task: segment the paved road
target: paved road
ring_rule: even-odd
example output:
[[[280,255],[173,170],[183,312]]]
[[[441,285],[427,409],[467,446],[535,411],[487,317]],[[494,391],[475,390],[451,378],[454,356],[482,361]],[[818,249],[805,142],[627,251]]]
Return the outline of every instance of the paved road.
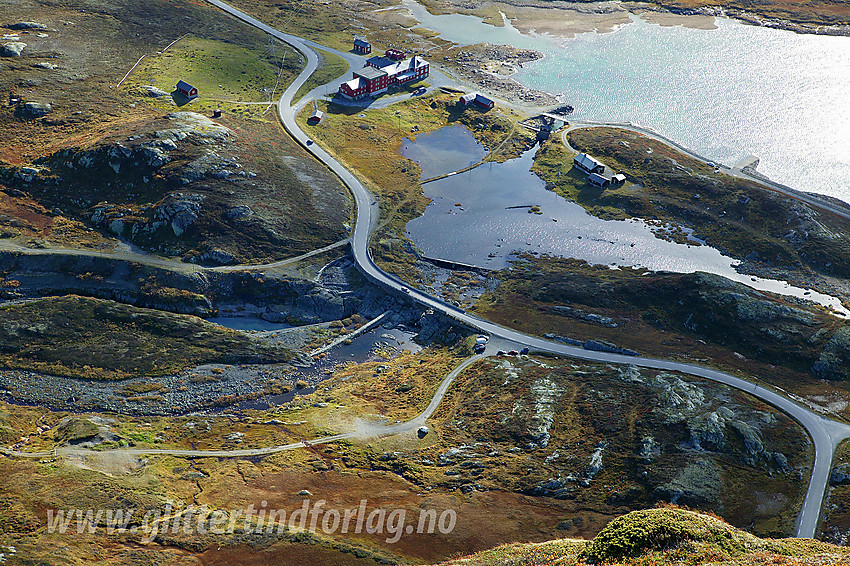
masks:
[[[307,144],[308,138],[295,121],[292,97],[317,67],[318,58],[302,39],[276,30],[218,0],[206,0],[217,7],[291,45],[305,55],[308,65],[283,94],[278,104],[281,121],[292,136],[337,174],[354,194],[357,207],[357,222],[351,240],[353,253],[359,268],[367,277],[391,290],[405,295],[458,321],[500,338],[541,351],[592,361],[634,365],[642,367],[679,372],[719,382],[749,393],[783,410],[804,426],[814,442],[815,460],[806,497],[797,522],[796,534],[800,537],[814,537],[820,511],[829,476],[834,449],[841,440],[850,437],[850,426],[827,419],[773,390],[713,369],[673,361],[588,351],[581,348],[560,344],[518,332],[484,320],[409,286],[395,277],[382,271],[373,261],[368,249],[368,242],[378,215],[377,201],[357,178],[316,144]],[[220,451],[149,449],[123,450],[129,454],[166,454],[191,457],[206,456],[224,457],[262,455],[306,446],[305,441],[287,445],[235,451]],[[371,427],[369,434],[403,432],[424,423],[436,409],[457,374],[480,357],[476,356],[467,360],[445,378],[426,411],[409,422],[383,427]],[[308,444],[323,443],[363,436],[364,432],[351,432],[313,440]],[[70,448],[59,453],[72,453]]]

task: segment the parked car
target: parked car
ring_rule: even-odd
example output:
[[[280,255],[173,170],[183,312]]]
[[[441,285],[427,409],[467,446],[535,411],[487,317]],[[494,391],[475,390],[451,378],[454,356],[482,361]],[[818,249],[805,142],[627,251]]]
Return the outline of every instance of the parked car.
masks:
[[[509,350],[506,355],[515,356],[519,355],[519,352],[516,350]]]
[[[484,352],[486,348],[487,347],[483,344],[476,344],[473,349],[474,353],[479,354]]]
[[[421,86],[413,91],[412,95],[414,96],[418,96],[423,94],[426,92],[426,88]]]
[[[529,349],[530,348],[526,347],[519,351],[521,355],[525,355],[529,354]]]

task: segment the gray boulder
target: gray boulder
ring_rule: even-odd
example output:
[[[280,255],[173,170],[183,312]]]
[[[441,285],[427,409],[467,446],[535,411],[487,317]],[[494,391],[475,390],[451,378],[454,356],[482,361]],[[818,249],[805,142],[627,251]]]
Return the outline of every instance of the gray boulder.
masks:
[[[27,44],[22,42],[10,42],[3,44],[0,48],[0,55],[4,57],[17,57],[21,56],[22,52],[27,46]]]
[[[37,177],[40,173],[40,169],[32,167],[24,166],[26,167],[21,167],[16,176],[25,182],[30,182]]]
[[[229,265],[237,262],[234,256],[226,252],[216,249],[201,254],[198,258],[202,263],[220,265]]]
[[[175,236],[179,237],[197,221],[201,208],[204,197],[198,194],[192,194],[174,193],[168,197],[168,202],[157,208],[154,214],[154,220],[170,226]]]
[[[169,93],[154,86],[150,85],[146,85],[141,87],[145,92],[148,96],[156,98],[169,96]]]
[[[27,21],[22,21],[6,26],[10,29],[15,30],[26,30],[37,29],[41,30],[48,29],[46,25],[37,22]]]
[[[52,105],[48,103],[28,102],[24,104],[22,111],[25,117],[39,118],[46,115],[53,111]]]
[[[151,146],[147,147],[144,147],[142,151],[149,165],[153,167],[160,167],[168,163],[171,159],[167,152],[159,147]]]
[[[830,485],[846,485],[850,484],[850,466],[843,464],[845,465],[838,466],[834,468],[831,473],[830,480]]]
[[[229,219],[244,219],[253,215],[254,214],[250,207],[246,205],[238,205],[233,207],[227,211],[226,216]]]

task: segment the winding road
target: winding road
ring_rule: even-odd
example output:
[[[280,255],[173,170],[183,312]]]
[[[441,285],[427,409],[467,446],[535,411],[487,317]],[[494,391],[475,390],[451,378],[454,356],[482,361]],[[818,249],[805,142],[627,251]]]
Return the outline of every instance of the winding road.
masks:
[[[307,145],[308,137],[296,123],[292,100],[293,96],[318,66],[318,57],[300,38],[279,32],[248,15],[218,0],[206,0],[232,15],[288,43],[306,56],[308,65],[283,94],[278,104],[279,116],[288,133],[330,168],[352,192],[357,206],[357,220],[351,240],[353,255],[361,272],[375,282],[387,288],[404,294],[419,303],[440,312],[462,323],[497,337],[541,351],[592,361],[634,365],[648,368],[679,372],[719,382],[754,395],[784,411],[804,426],[814,442],[815,459],[805,500],[797,520],[796,536],[811,538],[815,535],[835,449],[840,442],[850,436],[850,426],[826,418],[775,391],[723,372],[704,367],[674,361],[587,351],[581,348],[556,343],[516,331],[485,320],[410,286],[396,277],[381,270],[373,261],[368,246],[371,234],[378,217],[378,206],[374,197],[351,172],[316,144]],[[445,392],[438,391],[431,403],[436,408]],[[411,421],[403,424],[409,429],[419,425]],[[808,198],[794,190],[794,195],[808,202]],[[812,204],[822,207],[823,203],[818,200]],[[393,427],[388,427],[385,432],[390,434]]]
[[[753,395],[787,413],[805,427],[814,443],[815,459],[805,500],[797,520],[796,536],[813,537],[817,529],[819,516],[830,473],[834,451],[839,442],[850,436],[850,426],[827,419],[774,390],[710,368],[667,360],[595,352],[534,337],[487,321],[408,285],[394,276],[383,272],[373,261],[367,245],[378,217],[377,201],[354,175],[319,146],[308,142],[308,137],[295,122],[296,109],[292,105],[294,95],[318,67],[318,57],[312,46],[340,54],[348,60],[350,56],[289,34],[280,32],[219,0],[206,0],[218,8],[292,46],[306,57],[306,67],[283,94],[277,105],[280,118],[288,133],[306,149],[328,166],[348,187],[355,199],[357,210],[356,224],[350,241],[353,254],[360,271],[374,282],[444,314],[462,323],[507,341],[527,346],[531,349],[590,361],[630,365],[683,373],[719,382]],[[115,450],[131,456],[158,454],[189,457],[241,457],[265,455],[312,445],[342,440],[411,432],[424,424],[435,412],[452,382],[465,368],[481,359],[484,355],[476,355],[465,360],[443,379],[427,408],[411,421],[391,425],[363,424],[361,430],[284,445],[253,449],[227,450],[125,449]],[[55,452],[29,453],[6,449],[0,451],[8,456],[42,458],[58,455],[92,454],[88,451],[72,448],[60,448]],[[301,100],[301,106],[314,95],[330,87],[326,85],[315,90]],[[808,196],[793,190],[793,196],[808,201]],[[824,203],[818,200],[812,204],[823,207]]]
[[[296,123],[292,100],[294,94],[317,67],[317,55],[299,38],[281,33],[219,0],[207,0],[230,14],[287,42],[306,56],[308,65],[283,94],[278,104],[279,115],[289,134],[329,167],[351,190],[357,206],[357,220],[351,240],[353,254],[359,268],[370,279],[385,287],[405,294],[419,303],[442,313],[460,322],[506,340],[525,345],[536,350],[592,361],[622,364],[679,372],[719,382],[749,393],[779,408],[803,425],[814,442],[815,459],[805,500],[797,520],[796,536],[814,538],[826,488],[828,483],[834,451],[839,443],[850,436],[850,426],[827,419],[807,408],[773,390],[714,369],[673,361],[587,351],[581,348],[556,343],[506,328],[480,318],[408,285],[399,279],[381,270],[372,259],[368,245],[372,231],[378,216],[378,206],[374,197],[351,172],[316,144],[307,145],[308,137]],[[447,377],[431,401],[434,412],[452,381]],[[387,434],[399,427],[409,429],[419,426],[421,415],[412,421],[386,429]],[[819,200],[813,204],[824,206]]]

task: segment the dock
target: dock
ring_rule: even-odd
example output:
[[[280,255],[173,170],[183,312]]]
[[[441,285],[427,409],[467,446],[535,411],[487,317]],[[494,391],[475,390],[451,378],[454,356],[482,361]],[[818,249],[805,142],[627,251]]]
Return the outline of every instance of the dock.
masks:
[[[755,171],[759,163],[759,157],[752,155],[747,155],[741,159],[732,166],[732,169],[745,172],[751,172]]]
[[[421,260],[426,261],[440,267],[452,270],[460,270],[471,271],[483,274],[493,271],[497,269],[478,266],[444,259],[425,256],[420,256]]]

